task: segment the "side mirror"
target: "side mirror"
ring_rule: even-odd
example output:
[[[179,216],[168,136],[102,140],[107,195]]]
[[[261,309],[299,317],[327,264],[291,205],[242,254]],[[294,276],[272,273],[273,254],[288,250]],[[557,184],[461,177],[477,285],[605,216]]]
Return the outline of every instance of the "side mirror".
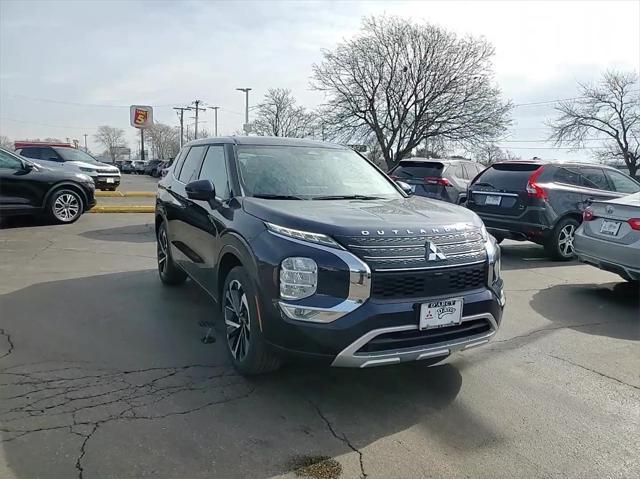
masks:
[[[412,187],[408,184],[402,181],[396,180],[396,184],[408,195],[413,195],[414,191]]]
[[[22,171],[26,173],[30,172],[35,169],[35,165],[29,162],[23,162],[22,165]]]
[[[213,184],[210,180],[198,180],[190,182],[186,185],[185,190],[189,199],[196,200],[207,201],[211,202],[211,201],[215,200],[215,188]]]

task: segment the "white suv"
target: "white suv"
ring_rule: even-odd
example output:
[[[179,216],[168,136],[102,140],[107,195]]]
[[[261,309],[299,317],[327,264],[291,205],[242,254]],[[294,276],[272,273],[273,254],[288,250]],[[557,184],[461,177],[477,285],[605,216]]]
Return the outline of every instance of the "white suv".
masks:
[[[20,147],[15,151],[20,155],[33,160],[37,163],[47,167],[56,169],[61,168],[68,171],[86,174],[92,178],[97,189],[114,191],[119,186],[121,178],[118,168],[112,165],[100,162],[86,152],[69,146],[30,145]]]

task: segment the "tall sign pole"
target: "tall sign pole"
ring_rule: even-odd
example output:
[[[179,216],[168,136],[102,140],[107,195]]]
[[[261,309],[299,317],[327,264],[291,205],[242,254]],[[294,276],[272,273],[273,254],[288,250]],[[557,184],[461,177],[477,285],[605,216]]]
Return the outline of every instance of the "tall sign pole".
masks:
[[[181,149],[182,148],[184,141],[184,111],[190,109],[187,107],[174,107],[173,109],[177,111],[179,111],[180,127],[180,139],[179,143]]]
[[[151,127],[153,124],[153,109],[151,106],[135,105],[130,106],[130,122],[132,126],[140,130],[141,146],[140,157],[143,162],[145,160],[144,147],[144,129]]]
[[[217,106],[208,107],[213,110],[214,110],[214,136],[218,137],[218,128],[217,130],[218,122],[218,109],[221,107]]]

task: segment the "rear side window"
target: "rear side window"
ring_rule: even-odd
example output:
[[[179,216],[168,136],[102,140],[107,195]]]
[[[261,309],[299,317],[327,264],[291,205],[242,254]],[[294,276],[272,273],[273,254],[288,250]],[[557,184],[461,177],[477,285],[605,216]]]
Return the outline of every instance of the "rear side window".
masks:
[[[484,172],[477,177],[473,184],[476,186],[484,186],[499,191],[507,191],[516,192],[525,191],[529,179],[534,172],[540,168],[540,165],[523,163],[519,164],[495,164],[484,170]]]
[[[224,200],[228,199],[230,195],[228,182],[228,178],[224,148],[223,146],[210,146],[205,157],[200,173],[199,179],[208,179],[214,184],[216,191],[216,196]]]
[[[453,165],[451,168],[452,173],[456,178],[463,179],[467,179],[467,175],[466,175],[462,165],[458,164],[457,165]]]
[[[203,145],[204,146],[195,146],[191,148],[186,156],[178,177],[180,182],[187,183],[196,179],[200,168],[201,163],[205,153],[207,146]]]
[[[177,178],[183,163],[185,157],[189,149],[190,148],[183,148],[180,152],[176,160],[174,169],[173,170],[173,175]]]
[[[612,184],[615,191],[622,193],[628,194],[632,194],[640,191],[640,185],[635,181],[622,173],[609,170],[605,170],[606,175]]]
[[[554,176],[554,181],[564,184],[576,186],[581,186],[581,182],[580,175],[576,170],[568,168],[560,167],[556,172]]]
[[[584,186],[590,188],[604,190],[612,190],[606,178],[602,169],[598,168],[582,168],[581,173]]]
[[[435,162],[426,163],[420,162],[407,162],[403,161],[397,168],[392,171],[392,175],[401,179],[421,179],[427,177],[441,177],[444,167],[443,163]]]

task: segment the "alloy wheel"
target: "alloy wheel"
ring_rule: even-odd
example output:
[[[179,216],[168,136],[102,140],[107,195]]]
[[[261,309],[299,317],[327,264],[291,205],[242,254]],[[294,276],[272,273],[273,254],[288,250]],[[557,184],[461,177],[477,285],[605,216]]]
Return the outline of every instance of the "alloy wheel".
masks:
[[[162,226],[161,226],[158,233],[157,244],[157,254],[158,268],[160,273],[164,273],[166,269],[168,244],[167,237],[166,229]]]
[[[564,257],[569,257],[573,255],[574,251],[573,242],[576,229],[576,226],[572,224],[568,224],[563,227],[559,234],[558,239],[558,244],[560,252]]]
[[[56,198],[53,205],[53,213],[57,219],[63,222],[69,222],[76,218],[80,212],[81,207],[79,198],[75,195],[71,193],[63,193]]]
[[[247,354],[250,342],[250,313],[246,294],[241,284],[238,280],[234,280],[229,283],[225,294],[224,305],[224,317],[226,328],[228,345],[233,356],[237,361],[241,361]]]

